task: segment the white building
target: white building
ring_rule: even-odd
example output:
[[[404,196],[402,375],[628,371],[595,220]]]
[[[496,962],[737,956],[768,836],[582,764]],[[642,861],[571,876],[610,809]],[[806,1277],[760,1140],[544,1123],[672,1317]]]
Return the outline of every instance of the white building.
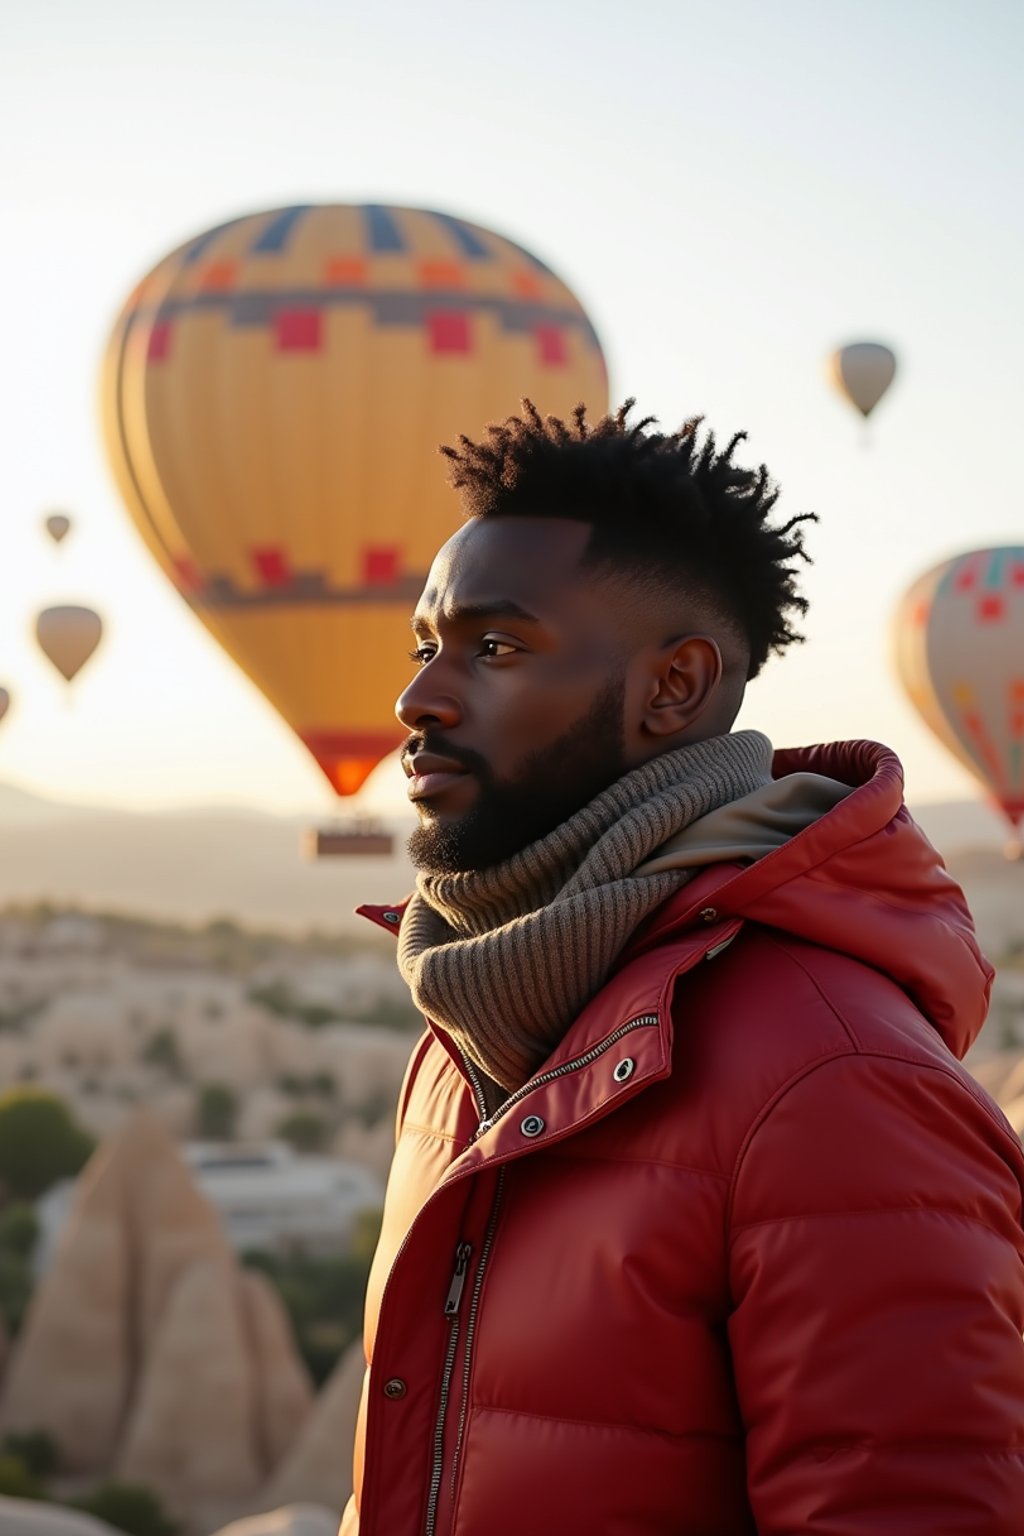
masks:
[[[255,1250],[327,1254],[347,1249],[356,1217],[363,1211],[379,1209],[383,1202],[384,1186],[373,1172],[355,1163],[327,1157],[299,1155],[284,1141],[185,1143],[180,1152],[192,1168],[201,1189],[220,1214],[228,1237],[236,1251]]]

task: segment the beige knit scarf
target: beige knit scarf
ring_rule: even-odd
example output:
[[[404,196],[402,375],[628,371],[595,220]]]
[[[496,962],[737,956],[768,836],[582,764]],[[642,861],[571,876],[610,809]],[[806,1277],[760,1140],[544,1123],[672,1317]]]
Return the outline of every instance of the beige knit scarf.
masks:
[[[497,866],[456,874],[420,874],[400,929],[398,963],[418,1008],[447,1031],[459,1048],[492,1080],[510,1092],[521,1086],[553,1050],[585,1003],[599,990],[637,925],[692,876],[684,867],[638,877],[634,872],[669,838],[715,809],[751,793],[771,780],[772,747],[763,734],[747,731],[718,737],[666,753],[632,770],[551,833]]]

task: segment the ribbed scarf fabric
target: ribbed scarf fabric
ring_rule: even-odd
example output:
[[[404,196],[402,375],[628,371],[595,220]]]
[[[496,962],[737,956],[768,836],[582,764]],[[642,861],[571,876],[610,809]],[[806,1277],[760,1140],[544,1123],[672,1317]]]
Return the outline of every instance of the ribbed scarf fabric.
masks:
[[[598,991],[637,925],[693,875],[686,867],[638,876],[633,873],[670,837],[720,807],[753,792],[771,780],[772,744],[760,733],[745,730],[664,753],[628,773],[554,831],[497,866],[455,874],[420,874],[399,933],[398,964],[419,1009],[442,1027],[485,1075],[510,1092],[522,1085],[551,1052],[586,1002]]]

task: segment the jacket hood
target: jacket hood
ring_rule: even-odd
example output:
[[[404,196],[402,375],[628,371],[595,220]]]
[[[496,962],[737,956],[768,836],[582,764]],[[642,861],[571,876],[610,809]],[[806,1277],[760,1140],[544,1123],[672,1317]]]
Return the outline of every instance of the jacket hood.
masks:
[[[979,1032],[986,1016],[993,972],[977,945],[972,921],[963,893],[903,803],[903,770],[895,754],[880,744],[863,740],[776,752],[772,772],[776,780],[795,774],[816,774],[850,787],[850,793],[796,835],[747,867],[725,864],[705,870],[660,909],[637,934],[625,958],[631,958],[697,922],[715,923],[732,918],[748,919],[851,956],[892,978],[932,1023],[952,1053],[961,1059]]]

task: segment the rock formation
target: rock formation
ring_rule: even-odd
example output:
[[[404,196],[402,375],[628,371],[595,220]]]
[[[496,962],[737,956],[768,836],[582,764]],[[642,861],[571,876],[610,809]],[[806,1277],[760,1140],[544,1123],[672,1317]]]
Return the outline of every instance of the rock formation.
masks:
[[[263,1471],[257,1455],[254,1427],[255,1375],[239,1307],[238,1280],[232,1259],[195,1260],[180,1277],[165,1306],[146,1361],[116,1467],[117,1479],[150,1487],[178,1514],[208,1502],[244,1500],[260,1485]]]
[[[308,1371],[296,1351],[289,1320],[278,1294],[263,1274],[257,1271],[243,1271],[239,1276],[240,1298],[249,1354],[255,1372],[255,1433],[257,1452],[265,1476],[278,1465],[301,1433],[311,1412],[314,1399],[314,1386]]]
[[[126,1217],[126,1182],[131,1170],[119,1144],[114,1143],[94,1156],[79,1182],[79,1191],[49,1271],[36,1290],[11,1357],[0,1398],[0,1432],[44,1430],[59,1444],[66,1468],[78,1471],[105,1470],[115,1452],[132,1379],[130,1234]]]
[[[201,1257],[227,1263],[231,1255],[215,1211],[196,1186],[168,1133],[152,1115],[138,1110],[94,1156],[80,1178],[73,1205],[50,1269],[37,1289],[11,1359],[0,1399],[0,1431],[44,1429],[58,1442],[65,1471],[105,1471],[114,1458],[136,1379],[145,1366],[160,1316],[180,1275]]]
[[[59,1245],[32,1302],[0,1393],[0,1430],[45,1430],[58,1442],[63,1472],[109,1475],[150,1486],[174,1513],[205,1531],[257,1503],[266,1482],[303,1433],[315,1399],[312,1383],[295,1347],[284,1307],[263,1274],[242,1271],[223,1234],[217,1213],[197,1187],[169,1135],[152,1115],[141,1110],[95,1155],[81,1177]]]
[[[352,1491],[352,1449],[365,1365],[361,1341],[356,1341],[348,1349],[319,1393],[302,1433],[263,1491],[260,1502],[265,1509],[306,1500],[320,1504],[340,1514]]]
[[[184,1272],[198,1259],[228,1263],[232,1255],[216,1211],[199,1189],[169,1134],[151,1114],[140,1110],[125,1126],[115,1142],[129,1168],[127,1214],[131,1232],[136,1292],[136,1327],[139,1358],[143,1365],[170,1296]]]

